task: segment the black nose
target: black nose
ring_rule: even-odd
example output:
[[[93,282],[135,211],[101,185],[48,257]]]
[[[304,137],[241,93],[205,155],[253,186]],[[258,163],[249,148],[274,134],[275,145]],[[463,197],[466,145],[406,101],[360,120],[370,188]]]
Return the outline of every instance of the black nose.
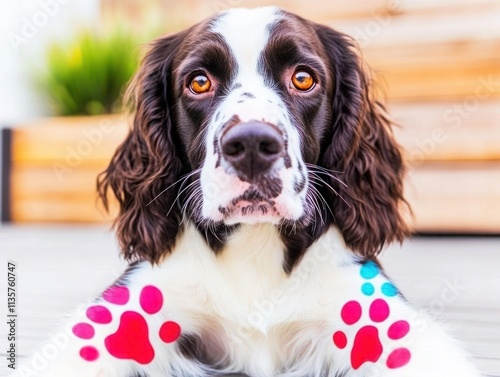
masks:
[[[248,180],[252,180],[257,176],[268,171],[275,161],[281,156],[284,149],[284,142],[283,137],[280,131],[272,125],[255,121],[241,123],[233,126],[222,135],[221,142],[222,154],[227,161],[240,173]]]

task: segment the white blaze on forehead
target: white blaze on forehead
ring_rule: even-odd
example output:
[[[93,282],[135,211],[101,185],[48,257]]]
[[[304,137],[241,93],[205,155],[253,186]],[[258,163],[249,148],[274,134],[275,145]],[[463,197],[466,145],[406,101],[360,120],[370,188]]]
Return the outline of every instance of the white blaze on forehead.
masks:
[[[269,39],[269,26],[275,23],[278,17],[279,9],[275,7],[266,7],[254,9],[245,9],[241,8],[231,9],[223,13],[213,26],[212,31],[221,35],[229,47],[236,60],[238,67],[238,77],[244,75],[249,78],[252,73],[257,75],[257,67],[259,59]]]
[[[265,81],[262,73],[258,71],[259,61],[267,45],[270,34],[270,28],[280,19],[280,10],[276,7],[263,7],[265,8],[249,9],[237,8],[229,10],[222,14],[213,25],[212,31],[221,35],[231,51],[236,63],[235,82],[242,86],[232,91],[225,99],[221,107],[221,112],[229,116],[236,115],[243,122],[254,120],[261,120],[275,124],[279,121],[277,114],[284,112],[275,106],[282,101],[273,89],[265,85]],[[243,93],[252,93],[254,100],[241,101]],[[268,101],[272,101],[275,105],[271,105]]]

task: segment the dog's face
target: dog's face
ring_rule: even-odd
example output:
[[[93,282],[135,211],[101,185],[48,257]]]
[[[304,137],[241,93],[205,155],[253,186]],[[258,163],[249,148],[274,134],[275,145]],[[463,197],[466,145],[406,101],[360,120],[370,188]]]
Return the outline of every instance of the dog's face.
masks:
[[[126,256],[142,256],[156,262],[175,242],[182,216],[187,217],[201,228],[215,232],[236,224],[266,222],[303,231],[302,239],[293,241],[295,249],[304,249],[329,226],[337,225],[351,249],[372,256],[388,241],[401,238],[406,231],[398,209],[402,196],[403,167],[400,154],[390,134],[390,124],[381,105],[369,98],[367,79],[351,40],[344,35],[276,8],[231,9],[178,34],[158,39],[147,54],[130,90],[135,109],[134,125],[127,139],[118,151],[98,184],[102,198],[110,186],[121,204],[120,214],[116,222],[118,235]],[[219,246],[225,243],[215,234]]]
[[[266,222],[280,224],[283,220],[296,221],[305,217],[307,205],[308,180],[306,163],[315,164],[319,155],[321,138],[331,119],[329,90],[332,86],[326,56],[312,24],[284,14],[274,8],[261,8],[256,10],[238,9],[229,11],[207,22],[196,33],[196,39],[184,41],[185,55],[173,69],[176,95],[179,99],[176,111],[181,141],[186,147],[192,168],[201,170],[198,191],[192,190],[198,200],[193,215],[201,221],[228,224]]]

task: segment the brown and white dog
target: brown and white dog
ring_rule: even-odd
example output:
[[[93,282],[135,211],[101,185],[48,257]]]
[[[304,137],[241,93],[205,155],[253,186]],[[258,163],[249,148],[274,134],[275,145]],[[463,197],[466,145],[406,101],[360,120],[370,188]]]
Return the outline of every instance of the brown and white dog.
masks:
[[[108,190],[113,192],[121,207],[114,227],[124,255],[132,264],[122,278],[83,312],[75,314],[67,326],[72,340],[38,375],[54,377],[108,377],[212,376],[239,373],[250,376],[323,377],[371,376],[398,377],[479,377],[466,355],[435,321],[406,301],[382,270],[375,257],[386,244],[403,239],[407,231],[402,215],[404,166],[383,106],[370,96],[370,82],[352,38],[274,7],[254,9],[231,9],[175,35],[154,40],[128,93],[135,110],[131,131],[97,184],[105,204]]]

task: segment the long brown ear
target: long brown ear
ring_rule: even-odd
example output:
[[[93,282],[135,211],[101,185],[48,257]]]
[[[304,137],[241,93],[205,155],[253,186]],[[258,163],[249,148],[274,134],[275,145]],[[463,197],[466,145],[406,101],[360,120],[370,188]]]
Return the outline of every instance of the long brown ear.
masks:
[[[327,194],[333,214],[333,220],[341,232],[347,245],[365,258],[372,258],[388,243],[396,240],[400,242],[409,231],[400,210],[408,205],[403,196],[403,185],[405,169],[399,148],[392,135],[391,124],[383,105],[373,99],[370,94],[368,77],[364,70],[354,42],[350,38],[327,27],[320,26],[317,31],[330,61],[331,73],[334,78],[332,98],[332,123],[330,137],[324,141],[321,165],[336,172],[345,185],[331,178],[328,183],[336,190],[337,195],[330,190]]]
[[[99,175],[97,185],[99,197],[108,209],[108,189],[110,189],[119,202],[119,213],[114,223],[116,234],[124,256],[129,260],[148,260],[154,263],[159,261],[173,246],[178,233],[181,214],[179,208],[174,203],[177,197],[176,187],[170,187],[180,178],[183,168],[176,146],[176,132],[171,110],[175,105],[170,97],[172,79],[171,75],[172,63],[183,37],[182,33],[156,40],[144,58],[140,67],[128,90],[127,102],[132,105],[135,112],[132,127],[124,142],[117,149],[107,169]]]

